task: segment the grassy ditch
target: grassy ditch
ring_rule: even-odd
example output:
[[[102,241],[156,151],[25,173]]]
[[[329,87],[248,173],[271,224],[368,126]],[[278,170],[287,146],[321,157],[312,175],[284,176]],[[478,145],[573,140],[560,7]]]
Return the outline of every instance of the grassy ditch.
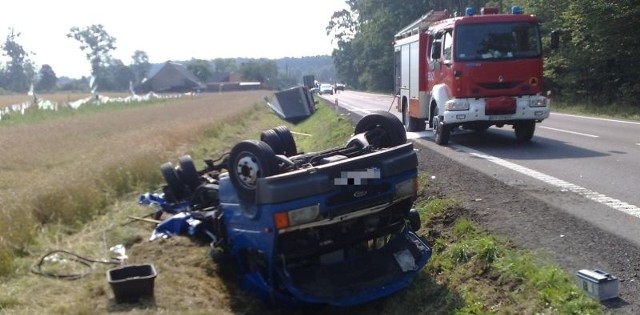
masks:
[[[153,224],[131,220],[129,216],[143,216],[150,210],[136,205],[137,195],[159,185],[159,165],[166,160],[176,161],[181,154],[191,154],[197,164],[204,158],[216,158],[237,142],[246,139],[258,139],[261,131],[280,125],[287,125],[293,132],[299,151],[315,151],[343,144],[353,130],[349,120],[336,114],[321,103],[317,112],[309,119],[297,125],[285,124],[263,106],[254,106],[222,122],[215,122],[199,130],[198,141],[141,164],[132,163],[124,174],[151,166],[149,172],[158,174],[129,185],[120,176],[107,180],[104,186],[120,192],[105,200],[102,208],[89,219],[73,228],[58,224],[46,224],[35,237],[36,241],[14,263],[16,272],[0,281],[0,312],[10,314],[91,314],[113,312],[132,314],[430,314],[602,314],[600,305],[586,296],[561,269],[531,253],[519,250],[507,241],[489,235],[467,218],[464,210],[453,199],[432,197],[421,193],[416,203],[423,224],[418,233],[433,249],[433,257],[409,288],[389,297],[359,306],[344,309],[320,308],[301,310],[270,310],[239,288],[233,273],[214,263],[208,255],[208,246],[195,243],[187,238],[179,237],[148,242]],[[28,271],[41,255],[50,250],[64,249],[86,257],[104,259],[109,257],[108,247],[124,243],[129,257],[128,263],[153,263],[159,272],[155,282],[155,299],[127,305],[116,304],[105,276],[108,265],[94,264],[87,275],[79,280],[69,281],[33,275]],[[82,272],[82,267],[69,260],[61,268],[66,272]],[[428,185],[429,174],[420,174],[420,185]]]
[[[551,110],[559,112],[580,115],[599,116],[609,118],[616,118],[634,120],[640,120],[640,107],[627,105],[615,104],[604,106],[598,104],[586,103],[575,103],[564,101],[552,101]]]

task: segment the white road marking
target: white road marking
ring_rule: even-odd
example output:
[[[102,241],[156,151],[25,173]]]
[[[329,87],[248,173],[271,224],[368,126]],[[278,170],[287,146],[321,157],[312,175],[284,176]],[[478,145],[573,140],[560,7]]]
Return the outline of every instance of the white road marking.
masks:
[[[473,156],[484,159],[488,161],[512,170],[557,187],[564,191],[568,191],[573,192],[593,201],[597,202],[618,211],[640,218],[640,208],[617,199],[612,198],[591,190],[565,181],[505,160],[489,155],[480,152],[466,147],[457,145],[457,147],[461,147]]]
[[[414,139],[427,138],[434,133],[430,130],[424,130],[426,131],[412,132],[406,132],[407,136],[407,139]]]
[[[552,115],[565,116],[580,118],[584,119],[599,120],[604,121],[621,123],[630,124],[640,125],[640,122],[634,121],[629,121],[612,119],[593,117],[584,116],[569,114],[565,114],[553,112]]]
[[[539,126],[539,128],[547,129],[561,132],[579,135],[588,137],[597,138],[600,136],[588,134],[571,131],[567,130],[554,128],[550,127],[543,126]]]
[[[348,104],[343,101],[339,101],[338,99],[338,106],[344,108],[350,112],[357,112],[366,115],[372,113],[368,110],[362,109]],[[334,101],[333,103],[330,103],[334,106],[336,105]]]

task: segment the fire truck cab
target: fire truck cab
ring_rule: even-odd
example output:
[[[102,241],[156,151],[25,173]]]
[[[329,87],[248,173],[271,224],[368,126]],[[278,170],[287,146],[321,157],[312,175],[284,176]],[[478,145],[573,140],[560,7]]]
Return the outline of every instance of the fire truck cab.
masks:
[[[395,35],[394,41],[395,63],[395,82],[397,94],[397,110],[402,113],[402,121],[408,131],[424,131],[427,125],[432,128],[435,142],[441,145],[448,144],[451,132],[459,128],[483,131],[492,126],[513,125],[517,140],[528,141],[533,137],[536,124],[549,117],[550,100],[542,94],[543,62],[538,20],[535,16],[523,14],[519,7],[513,6],[511,14],[499,14],[497,8],[485,8],[476,16],[471,8],[467,8],[465,16],[451,18],[446,11],[432,11],[410,24]]]

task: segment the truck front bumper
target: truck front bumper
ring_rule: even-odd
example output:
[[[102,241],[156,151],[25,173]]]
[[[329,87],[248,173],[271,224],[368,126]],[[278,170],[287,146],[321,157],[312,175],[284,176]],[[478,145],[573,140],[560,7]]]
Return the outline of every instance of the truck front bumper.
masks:
[[[490,98],[479,98],[455,99],[448,101],[444,112],[442,121],[446,124],[462,124],[470,122],[488,122],[494,124],[508,124],[523,120],[530,120],[541,121],[549,117],[550,111],[550,103],[549,99],[543,96],[535,95],[530,96]]]

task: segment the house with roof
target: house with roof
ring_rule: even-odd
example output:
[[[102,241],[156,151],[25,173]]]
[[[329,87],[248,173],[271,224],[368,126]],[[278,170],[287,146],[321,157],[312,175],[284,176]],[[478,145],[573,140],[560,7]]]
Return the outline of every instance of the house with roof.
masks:
[[[154,73],[144,80],[134,88],[134,92],[143,94],[151,92],[160,93],[183,93],[201,90],[205,90],[206,86],[199,79],[184,66],[182,64],[170,61],[167,61]]]

